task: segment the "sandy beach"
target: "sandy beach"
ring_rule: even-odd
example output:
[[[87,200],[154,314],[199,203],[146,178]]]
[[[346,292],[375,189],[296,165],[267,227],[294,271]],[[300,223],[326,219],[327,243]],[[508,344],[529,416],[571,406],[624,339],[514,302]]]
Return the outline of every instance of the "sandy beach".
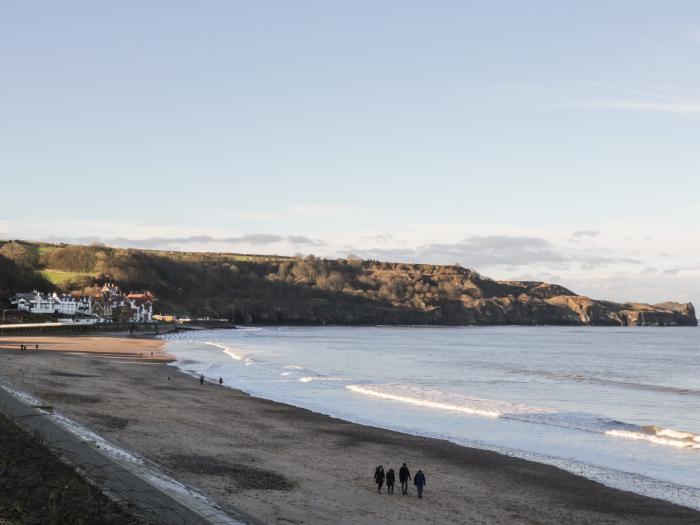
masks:
[[[224,505],[230,505],[271,524],[310,523],[462,523],[596,523],[700,523],[700,512],[610,488],[556,468],[448,443],[350,423],[294,407],[256,398],[236,390],[205,384],[170,367],[162,340],[108,337],[0,337],[0,374],[47,401],[68,416],[92,428],[101,435],[160,464],[171,475],[201,489]],[[428,478],[424,499],[418,500],[412,486],[409,496],[377,494],[371,478],[376,464],[397,468],[406,461],[413,473],[422,468]],[[19,351],[19,344],[28,344],[31,350]]]

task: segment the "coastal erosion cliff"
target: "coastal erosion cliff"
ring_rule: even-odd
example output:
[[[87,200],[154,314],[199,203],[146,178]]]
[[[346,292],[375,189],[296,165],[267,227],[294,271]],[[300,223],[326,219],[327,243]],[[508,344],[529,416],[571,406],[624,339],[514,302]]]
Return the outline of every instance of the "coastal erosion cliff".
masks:
[[[458,267],[416,265],[406,272],[407,265],[403,265],[401,273],[406,281],[438,283],[437,289],[445,292],[441,300],[426,311],[436,324],[463,325],[577,325],[610,326],[697,326],[698,322],[692,303],[666,302],[654,305],[634,302],[620,303],[593,299],[579,295],[559,285],[530,281],[497,281],[482,277],[476,272]]]
[[[697,326],[693,305],[668,302],[654,305],[635,303],[614,303],[581,296],[559,285],[530,281],[497,281],[458,265],[407,264],[354,258],[327,259],[311,256],[293,257],[123,249],[98,245],[85,246],[14,241],[0,242],[0,302],[9,306],[8,300],[14,293],[31,291],[75,293],[94,296],[108,282],[126,290],[147,290],[155,296],[154,313],[185,317],[226,318],[240,324],[337,324],[540,325]]]
[[[684,304],[669,302],[653,305],[638,303],[618,303],[596,300],[570,292],[559,295],[542,296],[537,293],[532,294],[525,291],[517,295],[508,295],[466,300],[444,305],[443,321],[448,324],[472,324],[565,325],[620,326],[698,326],[693,303]],[[518,283],[525,287],[535,284],[535,288],[549,287],[544,283]]]
[[[580,325],[603,326],[698,326],[693,304],[668,302],[654,305],[639,303],[617,303],[581,296],[559,285],[530,281],[497,281],[483,277],[477,272],[457,266],[388,263],[375,261],[322,261],[320,272],[311,278],[313,267],[307,258],[303,261],[301,270],[292,263],[281,264],[276,274],[266,276],[273,281],[298,282],[296,275],[303,272],[306,287],[331,291],[328,283],[338,283],[337,291],[311,300],[303,300],[291,305],[282,301],[239,301],[238,321],[257,323],[369,324],[500,325]],[[250,312],[241,317],[240,311]]]

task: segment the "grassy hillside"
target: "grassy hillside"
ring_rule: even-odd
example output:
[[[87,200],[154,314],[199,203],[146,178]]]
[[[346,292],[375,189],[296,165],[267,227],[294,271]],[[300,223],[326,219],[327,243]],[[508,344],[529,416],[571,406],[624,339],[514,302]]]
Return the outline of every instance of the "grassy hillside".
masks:
[[[80,283],[86,280],[91,280],[96,276],[92,273],[88,272],[75,272],[50,269],[46,269],[39,272],[45,279],[60,288],[69,288],[75,284],[73,283]]]
[[[0,244],[0,264],[6,264],[8,277],[0,283],[0,295],[33,287],[90,293],[107,281],[115,282],[125,290],[151,290],[157,297],[156,312],[182,315],[224,317],[240,322],[271,323],[410,324],[435,323],[450,324],[634,324],[642,311],[654,315],[641,318],[645,323],[674,324],[695,321],[691,306],[677,305],[660,308],[644,305],[637,307],[602,302],[580,297],[563,287],[539,282],[495,281],[458,266],[392,263],[354,259],[327,260],[311,256],[303,258],[214,253],[197,253],[110,248],[96,245],[89,246],[38,244],[13,241]]]

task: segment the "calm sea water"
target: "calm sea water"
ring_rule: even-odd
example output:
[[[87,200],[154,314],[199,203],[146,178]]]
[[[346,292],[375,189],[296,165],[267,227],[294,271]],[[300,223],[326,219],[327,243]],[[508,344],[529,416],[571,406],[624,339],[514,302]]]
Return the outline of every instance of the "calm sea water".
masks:
[[[555,465],[610,485],[700,509],[700,330],[696,328],[489,327],[433,328],[420,327],[270,327],[198,332],[168,336],[168,351],[177,356],[177,368],[213,379],[224,378],[225,384],[264,398],[280,401],[356,422],[448,440]]]

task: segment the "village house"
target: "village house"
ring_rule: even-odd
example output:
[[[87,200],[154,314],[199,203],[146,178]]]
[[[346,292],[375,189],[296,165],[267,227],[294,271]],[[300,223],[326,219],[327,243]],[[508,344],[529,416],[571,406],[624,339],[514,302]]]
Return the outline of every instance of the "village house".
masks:
[[[144,323],[153,321],[153,308],[154,296],[149,292],[132,292],[125,294],[114,284],[108,283],[101,288],[95,297],[63,294],[47,294],[36,291],[29,293],[17,293],[10,300],[11,304],[18,310],[35,314],[44,314],[71,317],[88,317],[96,319],[100,322],[107,322],[111,321]]]
[[[131,292],[127,295],[122,292],[119,287],[111,283],[106,283],[99,291],[95,300],[95,309],[101,317],[115,321],[130,322],[152,322],[153,318],[153,306],[154,296],[149,292]]]
[[[127,302],[132,312],[132,319],[136,322],[151,322],[153,318],[153,297],[149,292],[137,293],[130,292],[127,296]]]
[[[35,290],[30,293],[19,293],[12,297],[10,301],[16,309],[36,314],[54,314],[68,316],[74,316],[78,315],[87,316],[92,316],[92,300],[88,297],[77,297],[66,294],[45,294]]]

